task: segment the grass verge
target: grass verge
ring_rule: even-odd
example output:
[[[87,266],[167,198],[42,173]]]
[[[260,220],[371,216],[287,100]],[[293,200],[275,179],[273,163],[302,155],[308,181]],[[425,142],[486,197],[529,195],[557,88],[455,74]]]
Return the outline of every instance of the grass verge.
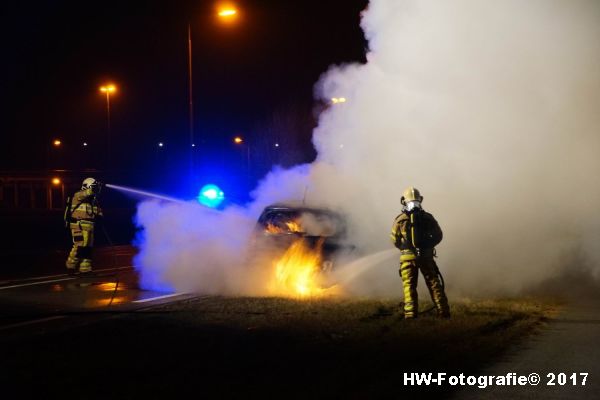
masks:
[[[203,398],[273,397],[278,398],[387,398],[413,393],[418,389],[403,386],[403,372],[422,372],[473,373],[499,357],[510,345],[539,329],[555,310],[556,306],[529,299],[510,299],[455,302],[452,306],[453,318],[442,320],[426,314],[415,320],[403,320],[399,300],[333,299],[300,301],[277,298],[230,298],[214,297],[161,307],[162,313],[141,313],[105,320],[64,333],[25,339],[11,347],[2,350],[1,356],[13,383],[41,382],[40,387],[47,395],[66,387],[86,393],[85,398],[160,398],[178,398],[184,393],[194,393]],[[451,392],[427,388],[427,395],[447,395]]]

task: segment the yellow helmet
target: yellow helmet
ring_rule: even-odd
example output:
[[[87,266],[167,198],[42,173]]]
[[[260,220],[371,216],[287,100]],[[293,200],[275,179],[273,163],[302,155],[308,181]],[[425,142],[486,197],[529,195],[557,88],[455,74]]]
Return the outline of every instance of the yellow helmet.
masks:
[[[419,190],[413,187],[408,187],[403,193],[403,195],[401,199],[401,204],[405,204],[408,202],[415,201],[422,202],[423,198],[420,193]]]
[[[102,185],[100,182],[93,178],[89,177],[84,180],[82,184],[81,190],[85,191],[89,191],[89,194],[99,194],[101,190]]]
[[[93,177],[88,177],[83,181],[81,189],[84,190],[90,189],[96,185],[98,184],[96,180],[97,179],[91,178]]]

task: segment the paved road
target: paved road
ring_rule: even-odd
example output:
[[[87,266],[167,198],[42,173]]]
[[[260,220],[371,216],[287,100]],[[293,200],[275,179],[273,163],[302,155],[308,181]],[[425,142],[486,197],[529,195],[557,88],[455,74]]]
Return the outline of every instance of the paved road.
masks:
[[[187,294],[153,292],[140,289],[138,285],[138,275],[131,265],[131,259],[134,252],[132,248],[118,247],[114,252],[117,263],[110,267],[96,269],[92,274],[86,275],[69,276],[63,271],[54,270],[52,274],[18,279],[6,279],[0,282],[0,340],[28,333],[55,328],[64,328],[71,324],[85,322],[124,312],[134,312],[158,304],[193,297]]]
[[[471,388],[458,392],[455,398],[460,400],[485,399],[600,399],[600,302],[591,302],[585,303],[575,302],[549,323],[549,327],[541,334],[532,338],[509,353],[504,360],[486,369],[482,374],[498,376],[513,372],[524,375],[537,372],[541,378],[539,386],[496,386],[483,389]],[[550,372],[557,375],[553,385],[548,385]],[[565,386],[559,384],[563,377],[557,377],[561,373],[567,374]],[[586,384],[582,385],[583,377],[580,373],[588,373]],[[573,385],[572,376],[575,372],[577,385]]]

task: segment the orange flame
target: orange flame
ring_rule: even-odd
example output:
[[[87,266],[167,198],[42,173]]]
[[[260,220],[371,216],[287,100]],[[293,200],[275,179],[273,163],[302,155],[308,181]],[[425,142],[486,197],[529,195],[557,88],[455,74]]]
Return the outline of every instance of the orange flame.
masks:
[[[286,226],[287,226],[290,232],[297,233],[302,233],[303,231],[301,225],[296,221],[288,221],[290,222],[286,222]]]
[[[323,242],[321,240],[314,249],[309,246],[304,239],[298,239],[289,247],[281,258],[274,262],[275,272],[271,290],[274,294],[302,298],[320,296],[331,293],[334,288],[323,288],[320,283],[321,271],[320,265],[322,260],[321,251]]]
[[[267,223],[265,230],[266,233],[275,234],[284,233],[284,231],[282,228],[271,223]]]
[[[291,233],[302,233],[303,231],[301,225],[296,221],[289,221],[284,223],[287,229],[281,226],[268,222],[265,228],[265,232],[272,234]]]

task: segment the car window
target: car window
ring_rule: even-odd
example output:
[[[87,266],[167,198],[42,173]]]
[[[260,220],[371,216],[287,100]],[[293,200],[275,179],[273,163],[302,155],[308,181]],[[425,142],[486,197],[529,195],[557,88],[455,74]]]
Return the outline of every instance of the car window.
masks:
[[[337,216],[326,212],[312,211],[305,211],[301,212],[292,210],[277,210],[265,214],[261,217],[262,225],[266,232],[272,234],[286,234],[299,233],[311,236],[333,236],[339,233],[341,229],[341,222]]]

